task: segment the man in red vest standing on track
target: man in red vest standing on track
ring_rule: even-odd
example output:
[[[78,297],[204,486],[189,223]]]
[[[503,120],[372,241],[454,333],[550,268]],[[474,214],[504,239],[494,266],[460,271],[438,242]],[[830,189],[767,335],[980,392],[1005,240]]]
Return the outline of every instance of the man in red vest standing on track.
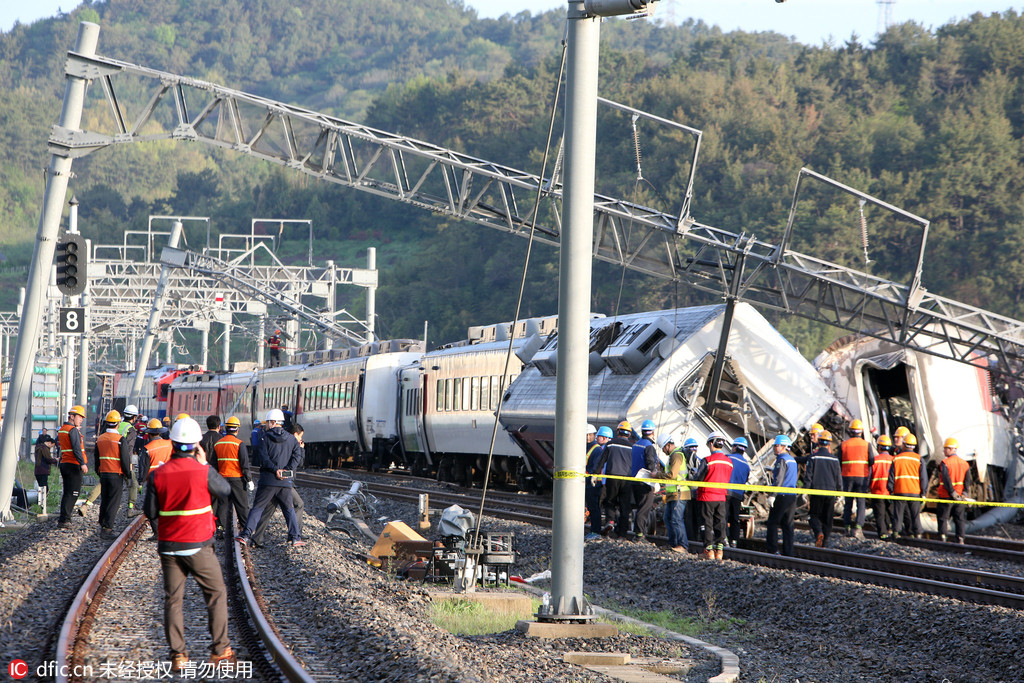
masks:
[[[699,487],[696,500],[700,501],[704,524],[704,540],[705,548],[702,558],[723,560],[727,529],[726,516],[726,509],[727,488]],[[699,462],[693,480],[729,484],[734,463],[725,453],[728,443],[724,435],[718,432],[712,432],[707,441],[711,454]]]
[[[186,577],[192,573],[202,590],[207,609],[209,630],[213,641],[210,662],[216,665],[233,664],[236,659],[228,638],[227,596],[219,561],[213,549],[215,525],[211,502],[216,498],[224,499],[230,492],[230,486],[216,470],[208,465],[201,447],[202,432],[197,422],[189,417],[176,420],[171,430],[172,456],[168,462],[154,469],[149,476],[144,508],[145,514],[152,520],[158,519],[158,548],[163,574],[165,601],[164,626],[171,652],[172,669],[177,672],[184,670],[189,661],[184,634],[183,600]]]
[[[971,486],[971,477],[968,463],[958,456],[959,442],[954,438],[947,438],[944,444],[945,459],[939,465],[940,483],[936,492],[936,498],[959,501],[964,500],[963,491]],[[966,506],[958,503],[937,503],[938,533],[945,541],[950,515],[952,511],[957,544],[965,544],[965,528]]]

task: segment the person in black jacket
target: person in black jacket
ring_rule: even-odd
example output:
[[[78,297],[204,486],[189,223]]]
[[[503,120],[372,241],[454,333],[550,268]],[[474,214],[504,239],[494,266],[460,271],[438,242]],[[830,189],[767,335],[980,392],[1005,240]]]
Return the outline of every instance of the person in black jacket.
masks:
[[[274,514],[274,507],[269,507],[263,514],[250,539],[252,545],[259,547],[263,546],[266,530]],[[302,520],[304,509],[304,502],[295,488],[291,487],[292,498],[298,529],[299,536],[302,536]],[[300,424],[293,424],[289,431],[296,439],[302,452],[302,456],[297,466],[301,466],[304,459],[304,430]],[[275,501],[276,506],[284,513],[283,507],[279,501]]]
[[[222,438],[221,427],[221,419],[216,415],[211,415],[206,418],[207,431],[202,436],[201,446],[209,459],[212,458],[215,444]]]
[[[599,460],[594,467],[595,472],[603,472],[608,475],[628,477],[632,475],[632,454],[633,444],[631,440],[632,428],[628,421],[623,421],[618,424],[616,436],[606,444]],[[616,479],[607,479],[604,486],[606,501],[619,510],[614,532],[609,532],[610,537],[614,534],[625,539],[630,528],[630,517],[633,503],[632,482]]]
[[[240,536],[236,538],[240,543],[248,544],[266,508],[275,502],[281,507],[288,529],[289,543],[296,548],[304,545],[293,505],[293,484],[291,477],[302,461],[303,451],[295,437],[282,428],[284,417],[281,410],[273,409],[266,414],[266,451],[260,466],[260,477],[254,503],[249,513],[245,528]]]
[[[818,436],[817,449],[810,456],[805,472],[805,480],[810,488],[823,490],[842,491],[841,463],[830,449],[833,438],[830,432],[824,431]],[[836,495],[810,495],[809,521],[817,547],[827,547],[829,537],[831,533]]]

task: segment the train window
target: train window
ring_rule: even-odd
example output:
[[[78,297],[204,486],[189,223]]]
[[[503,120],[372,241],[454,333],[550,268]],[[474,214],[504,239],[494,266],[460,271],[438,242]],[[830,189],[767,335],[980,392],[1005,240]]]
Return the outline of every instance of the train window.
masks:
[[[444,393],[444,380],[439,379],[436,381],[435,404],[435,411],[440,411],[443,409],[444,401],[443,397]]]
[[[480,406],[480,377],[472,377],[471,380],[470,405],[470,410],[477,411]]]
[[[499,403],[499,398],[501,392],[499,378],[498,376],[491,376],[491,389],[490,404],[493,409],[496,409]]]
[[[452,380],[453,379],[449,378],[445,380],[444,403],[444,411],[451,411],[453,402],[452,387]]]
[[[489,410],[490,404],[490,376],[485,376],[480,378],[481,387],[480,388],[480,410]]]
[[[463,378],[455,378],[453,384],[453,398],[452,402],[454,411],[459,411],[463,409]]]

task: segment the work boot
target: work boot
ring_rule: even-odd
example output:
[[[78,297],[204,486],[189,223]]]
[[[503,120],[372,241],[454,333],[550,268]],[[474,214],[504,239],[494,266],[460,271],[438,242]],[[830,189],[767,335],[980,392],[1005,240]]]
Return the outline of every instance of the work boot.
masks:
[[[177,672],[184,670],[189,661],[187,653],[173,653],[171,659],[171,667],[172,671]]]
[[[235,651],[233,650],[231,646],[227,646],[223,652],[224,653],[211,655],[210,663],[215,665],[221,662],[235,663],[237,659]]]
[[[963,537],[957,537],[956,539],[956,543],[962,545],[966,544],[965,543],[965,538]]]
[[[824,533],[818,533],[815,542],[815,546],[820,548],[824,546]]]
[[[701,559],[707,559],[711,560],[716,559],[715,549],[711,546],[707,546],[701,554]]]
[[[724,559],[724,547],[720,545],[715,548],[714,554],[715,552],[715,559],[720,561]]]
[[[862,527],[856,526],[854,530],[854,537],[858,540],[864,540],[865,537],[863,531]]]
[[[853,534],[853,530],[851,526],[847,525],[845,527],[845,535],[848,536],[852,536]]]

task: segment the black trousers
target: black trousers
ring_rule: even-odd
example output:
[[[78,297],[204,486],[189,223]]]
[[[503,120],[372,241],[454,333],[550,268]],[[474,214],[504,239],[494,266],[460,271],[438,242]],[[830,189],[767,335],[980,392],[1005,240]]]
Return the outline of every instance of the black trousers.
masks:
[[[265,511],[270,512],[267,508],[275,503],[281,507],[288,530],[289,542],[301,539],[301,534],[293,505],[293,487],[260,484],[257,489],[253,506],[250,510],[242,537],[251,538]]]
[[[889,534],[891,522],[890,517],[892,513],[891,505],[891,501],[883,499],[872,499],[876,527],[880,536],[885,536]]]
[[[630,482],[610,478],[605,485],[606,500],[617,509],[618,513],[615,529],[618,536],[625,537],[630,527],[630,518],[633,501],[632,486]]]
[[[961,504],[945,503],[938,503],[937,508],[938,530],[939,534],[944,537],[947,532],[949,519],[952,513],[954,521],[955,534],[958,539],[964,538],[966,525],[966,506]]]
[[[740,518],[742,502],[742,497],[730,496],[727,499],[727,510],[728,538],[731,545],[735,546],[742,533],[742,526]]]
[[[860,528],[864,526],[867,499],[859,497],[846,497],[844,503],[844,510],[842,520],[844,526],[849,528],[853,519],[853,506],[856,505],[856,519],[855,523],[856,527]],[[844,492],[863,493],[868,493],[870,488],[870,480],[866,477],[844,477],[842,479]]]
[[[786,556],[793,556],[795,511],[797,496],[788,494],[781,494],[776,496],[775,500],[769,514],[766,526],[766,548],[769,553],[776,553],[778,548],[777,543],[778,529],[781,525],[783,539],[782,554]]]
[[[112,473],[99,473],[101,492],[99,515],[99,524],[102,529],[112,529],[117,512],[121,505],[124,479],[123,475]]]
[[[897,500],[893,501],[894,511],[894,520],[892,532],[895,535],[899,535],[903,529],[904,519],[905,514],[909,515],[908,532],[915,534],[921,534],[923,531],[920,520],[921,501],[913,501]]]
[[[58,521],[62,523],[69,522],[74,511],[75,505],[80,493],[83,479],[83,473],[79,464],[60,463],[59,468],[62,479],[62,494],[60,506],[60,513]]]
[[[638,534],[651,534],[654,530],[652,526],[657,498],[656,492],[649,485],[641,483],[633,482],[633,497],[637,504],[634,522],[634,532]]]
[[[835,496],[830,496],[812,495],[810,498],[809,517],[809,521],[812,531],[812,535],[816,538],[819,534],[824,536],[823,545],[827,545],[832,530],[835,499]]]
[[[226,499],[214,498],[214,512],[217,519],[218,526],[223,526],[232,505],[240,528],[244,528],[246,523],[249,510],[249,499],[245,483],[242,477],[224,477],[232,489]],[[267,515],[268,520],[271,515]],[[230,531],[234,534],[234,530]]]
[[[262,545],[267,528],[274,516],[275,508],[269,505],[262,515],[258,523],[252,536],[252,542]],[[292,487],[292,504],[297,523],[299,535],[301,536],[302,532],[302,517],[304,509],[304,502],[296,490]],[[281,504],[280,500],[275,499],[276,506],[284,514],[284,509]]]
[[[37,474],[35,476],[37,483],[37,485],[40,489],[44,487],[48,487],[48,483],[49,475]]]
[[[726,534],[725,501],[701,501],[701,508],[704,524],[704,534],[703,539],[706,548],[715,545],[725,546]]]
[[[588,480],[585,486],[585,500],[589,518],[591,533],[601,534],[603,528],[601,522],[601,496],[604,485],[591,485]]]

